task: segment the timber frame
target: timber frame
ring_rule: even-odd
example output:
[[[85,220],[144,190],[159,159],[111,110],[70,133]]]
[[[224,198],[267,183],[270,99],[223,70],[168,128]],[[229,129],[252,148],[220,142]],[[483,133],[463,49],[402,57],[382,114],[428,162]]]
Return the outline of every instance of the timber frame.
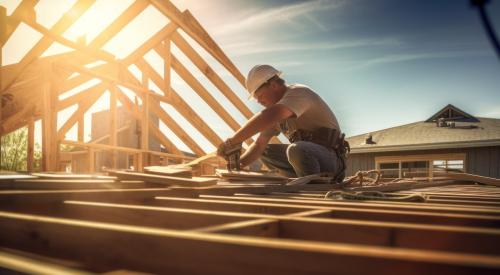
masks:
[[[140,172],[144,166],[155,164],[148,162],[148,154],[163,154],[149,150],[148,143],[150,137],[156,139],[168,151],[161,156],[180,162],[191,159],[183,154],[169,138],[150,119],[151,115],[155,116],[175,133],[197,157],[207,154],[199,145],[199,140],[191,136],[161,107],[161,103],[170,105],[215,147],[224,141],[192,108],[171,85],[171,70],[175,71],[230,128],[235,131],[241,127],[228,112],[186,68],[171,52],[171,43],[175,44],[246,119],[253,116],[252,112],[181,34],[185,33],[224,67],[237,82],[244,86],[245,78],[221,49],[188,10],[181,12],[170,1],[158,0],[136,0],[94,39],[88,43],[69,40],[62,35],[94,4],[94,0],[79,0],[49,29],[36,22],[36,0],[23,0],[11,15],[7,17],[5,8],[0,6],[0,40],[2,48],[19,25],[23,23],[40,33],[42,37],[17,64],[2,66],[0,73],[1,98],[4,103],[0,110],[0,137],[22,127],[28,127],[28,172],[33,170],[34,121],[42,120],[42,171],[59,171],[61,158],[60,144],[69,144],[84,149],[79,153],[87,156],[88,167],[85,172],[95,172],[95,152],[105,151],[111,154],[113,159],[112,168],[116,168],[116,151],[128,154],[134,158],[134,168]],[[101,48],[145,9],[152,6],[171,21],[126,57],[119,59]],[[107,147],[91,143],[83,143],[84,114],[107,90],[110,94],[110,132]],[[120,147],[117,143],[117,102],[121,103],[132,115],[140,127],[139,148]],[[157,73],[144,57],[150,51],[155,51],[164,61],[164,76]],[[46,57],[40,57],[55,42],[75,50],[68,53]],[[94,79],[100,82],[61,101],[60,95]],[[74,105],[78,109],[58,128],[58,112]],[[77,124],[78,129],[77,142],[66,140],[66,133]],[[134,64],[142,74],[142,79],[138,79],[128,68]],[[136,98],[135,102],[126,96],[123,87],[133,91]],[[160,89],[160,93],[149,89],[149,82],[153,83]],[[96,62],[101,62],[96,66],[90,67]]]
[[[290,185],[223,182],[219,181],[216,186],[194,187],[173,182],[168,186],[142,181],[122,181],[112,177],[93,178],[80,175],[75,179],[49,174],[45,178],[11,179],[0,180],[0,222],[2,229],[0,236],[0,270],[30,273],[41,273],[25,268],[40,268],[51,274],[66,274],[59,271],[68,269],[67,274],[82,274],[86,272],[110,274],[150,273],[157,274],[313,274],[325,273],[346,274],[385,274],[392,272],[399,274],[498,274],[500,267],[500,194],[498,187],[473,184],[459,181],[425,182],[391,187],[390,195],[426,194],[427,202],[379,201],[361,201],[325,199],[326,191],[337,190],[333,184]],[[31,265],[15,264],[18,258]],[[372,187],[357,187],[351,190],[367,190]]]

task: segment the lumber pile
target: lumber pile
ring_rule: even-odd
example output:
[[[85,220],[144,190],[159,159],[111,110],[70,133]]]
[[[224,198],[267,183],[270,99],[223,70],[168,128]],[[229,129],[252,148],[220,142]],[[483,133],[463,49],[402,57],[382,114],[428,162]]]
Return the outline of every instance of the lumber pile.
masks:
[[[110,175],[115,176],[120,180],[136,180],[143,181],[149,183],[159,184],[167,186],[178,185],[176,186],[197,187],[211,186],[216,185],[218,180],[216,178],[198,177],[194,177],[190,178],[169,176],[163,175],[143,173],[136,172],[118,171],[107,171]]]
[[[216,169],[216,175],[225,181],[229,182],[248,183],[253,182],[251,183],[283,184],[287,182],[289,178],[281,176],[267,173],[254,172],[248,171],[229,171],[225,169]]]

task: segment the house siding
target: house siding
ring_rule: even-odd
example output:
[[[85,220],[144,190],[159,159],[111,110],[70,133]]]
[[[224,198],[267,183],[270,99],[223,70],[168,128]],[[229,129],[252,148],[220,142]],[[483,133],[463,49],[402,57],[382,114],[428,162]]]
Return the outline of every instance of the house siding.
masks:
[[[360,170],[368,170],[375,169],[375,157],[388,156],[400,156],[415,155],[436,154],[459,153],[466,153],[465,169],[467,173],[496,178],[500,178],[500,146],[496,146],[494,147],[462,148],[456,149],[444,149],[432,150],[410,151],[388,152],[367,153],[350,154],[347,160],[347,176],[351,176]]]

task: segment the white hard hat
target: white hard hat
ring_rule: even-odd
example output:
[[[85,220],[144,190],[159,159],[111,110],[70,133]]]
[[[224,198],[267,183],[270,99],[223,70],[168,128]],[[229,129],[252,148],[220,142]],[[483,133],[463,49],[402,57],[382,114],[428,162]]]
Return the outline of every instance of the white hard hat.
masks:
[[[283,73],[282,72],[269,65],[256,65],[249,71],[248,76],[246,80],[246,88],[250,94],[249,98],[253,96],[256,90],[267,81],[276,75],[279,76]]]

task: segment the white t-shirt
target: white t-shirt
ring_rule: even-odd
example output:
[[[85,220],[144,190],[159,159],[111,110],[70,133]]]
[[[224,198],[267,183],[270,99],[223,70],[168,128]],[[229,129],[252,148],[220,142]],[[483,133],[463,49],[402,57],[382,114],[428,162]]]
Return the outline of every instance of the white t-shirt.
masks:
[[[322,98],[308,87],[304,85],[296,84],[292,84],[287,87],[287,90],[282,98],[276,104],[286,105],[297,117],[287,119],[279,124],[277,130],[275,130],[274,134],[279,134],[279,129],[287,137],[297,129],[312,131],[322,127],[337,129],[340,133],[340,128],[337,120],[334,114],[327,104],[322,99]]]

